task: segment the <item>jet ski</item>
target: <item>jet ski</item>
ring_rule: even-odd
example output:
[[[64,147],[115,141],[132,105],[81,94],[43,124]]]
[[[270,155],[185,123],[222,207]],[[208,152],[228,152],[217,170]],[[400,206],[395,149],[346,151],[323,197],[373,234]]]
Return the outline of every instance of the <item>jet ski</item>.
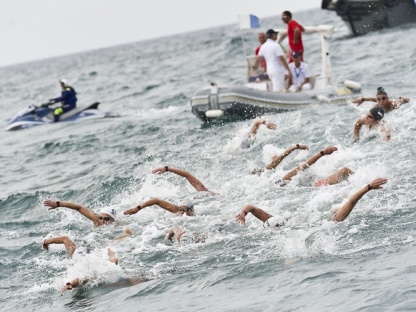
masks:
[[[54,118],[53,114],[54,108],[45,105],[39,106],[31,105],[21,111],[10,121],[5,130],[8,131],[19,130],[41,125],[52,123],[54,123]],[[59,122],[69,122],[93,119],[114,117],[118,117],[118,116],[108,112],[103,112],[97,109],[100,102],[96,102],[86,107],[77,107],[61,115]]]

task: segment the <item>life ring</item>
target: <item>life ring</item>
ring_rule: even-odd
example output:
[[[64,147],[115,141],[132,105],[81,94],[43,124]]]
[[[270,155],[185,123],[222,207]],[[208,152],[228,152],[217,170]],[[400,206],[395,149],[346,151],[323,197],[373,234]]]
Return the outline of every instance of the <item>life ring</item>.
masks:
[[[338,0],[336,3],[335,8],[338,15],[344,15],[348,13],[350,5],[348,0]]]

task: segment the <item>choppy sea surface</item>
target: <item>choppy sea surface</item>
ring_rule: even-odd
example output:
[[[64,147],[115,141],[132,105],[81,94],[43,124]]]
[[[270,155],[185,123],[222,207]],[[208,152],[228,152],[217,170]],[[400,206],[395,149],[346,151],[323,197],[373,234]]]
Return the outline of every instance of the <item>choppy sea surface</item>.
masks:
[[[116,113],[121,117],[87,122],[53,124],[14,132],[0,131],[0,311],[393,311],[416,311],[416,219],[414,186],[416,181],[415,100],[385,116],[392,133],[391,142],[383,142],[377,134],[366,133],[359,144],[352,144],[353,122],[371,107],[369,103],[361,105],[323,106],[264,117],[278,124],[276,131],[260,128],[254,145],[242,151],[238,143],[250,127],[251,120],[204,126],[191,112],[188,101],[196,90],[212,81],[222,84],[244,84],[246,70],[241,38],[243,33],[248,54],[257,46],[257,30],[239,31],[236,24],[212,29],[8,67],[0,68],[0,128],[21,109],[59,95],[58,79],[66,77],[78,92],[79,105],[101,101],[100,110]],[[337,81],[349,79],[362,83],[365,96],[373,96],[377,87],[383,86],[391,97],[415,97],[416,41],[412,40],[416,26],[407,25],[354,38],[334,13],[317,10],[295,13],[293,17],[304,25],[330,24],[337,27],[331,45],[333,71]],[[155,176],[150,170],[163,165],[186,169],[219,195],[195,201],[196,217],[177,217],[157,207],[150,207],[132,216],[123,216],[122,212],[152,197],[158,197],[178,204],[192,197],[195,192],[186,180],[170,173]],[[49,211],[41,203],[46,198],[79,203],[97,212],[106,207],[117,207],[120,217],[115,225],[98,228],[75,211],[63,208]],[[330,221],[328,211],[332,206],[343,202],[357,190],[378,176],[389,179],[383,190],[371,191],[361,199],[345,222],[336,224]],[[259,220],[249,215],[245,227],[235,223],[234,216],[248,203],[289,219],[288,225],[277,231],[265,229]],[[273,183],[289,170],[318,151],[333,144],[339,151],[322,159],[283,189]],[[91,252],[84,258],[70,260],[62,249],[42,250],[44,238],[67,234],[80,246],[87,246]],[[183,246],[165,243],[165,236],[175,224],[208,237],[205,243]],[[259,176],[250,175],[249,171],[270,161],[271,157],[296,143],[306,144],[311,151],[295,151],[272,172]],[[343,166],[355,171],[348,182],[316,189],[312,183]],[[316,75],[320,70],[320,43],[318,37],[304,36],[305,58]],[[146,277],[150,281],[129,287],[108,286],[114,276]],[[93,277],[89,284],[61,295],[59,289],[67,280],[77,277]],[[262,20],[262,30],[285,27],[277,17]],[[121,260],[118,267],[106,260],[106,249],[111,247]],[[131,229],[135,236],[116,242],[112,239],[125,228]]]

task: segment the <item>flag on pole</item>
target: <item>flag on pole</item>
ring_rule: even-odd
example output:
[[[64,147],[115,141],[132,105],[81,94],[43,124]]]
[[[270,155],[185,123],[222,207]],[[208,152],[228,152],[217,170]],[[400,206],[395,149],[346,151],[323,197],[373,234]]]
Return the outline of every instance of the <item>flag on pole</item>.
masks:
[[[260,26],[259,18],[256,16],[249,14],[245,14],[247,15],[239,15],[239,25],[240,29],[244,29],[259,28]]]

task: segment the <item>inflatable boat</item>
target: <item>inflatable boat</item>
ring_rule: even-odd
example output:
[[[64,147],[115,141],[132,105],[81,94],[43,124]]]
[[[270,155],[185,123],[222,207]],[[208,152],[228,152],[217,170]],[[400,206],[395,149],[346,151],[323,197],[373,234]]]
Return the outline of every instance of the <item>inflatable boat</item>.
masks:
[[[336,86],[332,80],[332,74],[328,40],[332,35],[334,30],[333,26],[324,25],[305,27],[305,33],[319,33],[321,37],[322,55],[322,69],[321,74],[311,78],[312,89],[307,91],[295,92],[271,92],[271,82],[265,78],[265,73],[261,72],[261,69],[253,70],[253,66],[255,62],[255,56],[251,56],[247,57],[248,74],[248,81],[245,86],[221,86],[213,82],[210,85],[199,90],[191,97],[190,104],[192,112],[197,117],[205,122],[218,118],[239,119],[253,118],[260,115],[284,112],[285,111],[307,108],[317,104],[345,104],[352,99],[361,95],[361,84],[350,80],[345,80],[342,85]],[[279,34],[285,33],[287,30],[279,30]]]

